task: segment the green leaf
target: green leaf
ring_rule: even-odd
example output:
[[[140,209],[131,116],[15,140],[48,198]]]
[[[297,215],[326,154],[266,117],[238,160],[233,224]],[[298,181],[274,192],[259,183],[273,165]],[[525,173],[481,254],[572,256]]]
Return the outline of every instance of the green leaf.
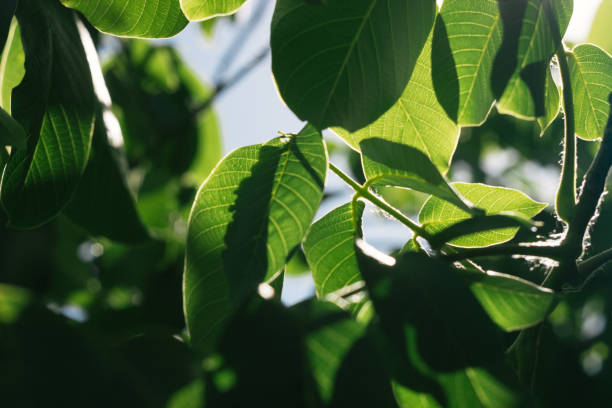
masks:
[[[212,89],[197,78],[174,49],[166,46],[154,46],[149,42],[133,40],[122,43],[124,51],[105,65],[105,76],[114,104],[113,108],[120,120],[124,135],[127,156],[131,164],[148,170],[139,194],[164,187],[168,182],[180,179],[182,183],[195,187],[199,186],[222,156],[222,142],[217,117],[212,107],[202,109],[212,95]]]
[[[427,156],[417,149],[410,146],[377,138],[364,139],[360,144],[364,171],[368,186],[379,185],[388,185],[407,188],[434,195],[452,203],[466,211],[472,211],[472,206],[462,198],[440,173]]]
[[[354,239],[362,236],[361,221],[365,203],[356,200],[354,208],[353,203],[348,203],[333,210],[312,225],[303,243],[304,250],[308,263],[311,268],[315,285],[317,296],[322,298],[331,293],[361,280],[354,248]]]
[[[27,137],[25,131],[21,125],[7,113],[4,109],[0,108],[0,142],[1,148],[5,145],[9,145],[17,148],[24,149],[26,146],[26,139]]]
[[[11,113],[11,95],[13,90],[22,80],[25,74],[25,70],[24,65],[25,59],[19,26],[16,19],[13,19],[8,35],[7,44],[4,49],[0,61],[0,105],[6,112]]]
[[[612,18],[612,0],[603,0],[595,16],[587,42],[598,46],[605,50],[610,54],[612,54],[612,38],[609,34],[609,23]]]
[[[508,114],[525,119],[533,119],[545,115],[545,94],[546,74],[551,58],[557,49],[544,7],[546,0],[523,0],[517,3],[526,3],[526,5],[515,7],[524,7],[524,13],[521,19],[517,21],[520,31],[518,42],[515,46],[517,60],[515,66],[516,68],[497,104],[500,113]],[[573,0],[558,0],[548,2],[556,15],[561,36],[565,33],[567,27],[573,11]]]
[[[398,101],[374,123],[358,131],[352,133],[338,127],[332,130],[342,137],[353,149],[360,150],[360,143],[364,140],[370,138],[380,138],[410,146],[426,155],[442,174],[446,173],[448,169],[459,138],[459,128],[447,115],[436,97],[433,86],[431,73],[432,53],[431,34],[419,57],[409,82]]]
[[[495,99],[490,83],[493,72],[495,58],[501,47],[503,39],[503,22],[499,9],[503,7],[502,2],[487,0],[448,0],[443,3],[434,31],[432,64],[432,76],[438,98],[448,114],[459,125],[478,125],[484,122],[492,106]]]
[[[445,264],[419,253],[404,253],[396,259],[380,253],[362,241],[358,241],[358,261],[383,330],[388,340],[388,345],[384,349],[394,364],[393,374],[396,396],[401,407],[447,406],[452,407],[514,407],[525,406],[524,396],[520,393],[509,369],[505,364],[503,350],[497,336],[497,329],[483,310],[457,272]]]
[[[569,58],[570,73],[574,103],[576,134],[581,138],[587,140],[595,140],[603,137],[610,110],[610,105],[608,101],[608,96],[612,91],[612,57],[604,51],[596,46],[589,44],[584,44],[574,48]]]
[[[544,100],[545,98],[545,111],[544,116],[538,117],[537,121],[541,129],[540,136],[543,136],[545,132],[558,116],[561,110],[561,102],[560,91],[553,79],[552,75],[551,66],[549,66],[546,76],[545,93]]]
[[[265,144],[240,148],[224,158],[202,186],[195,200],[190,217],[185,261],[184,294],[187,325],[195,348],[205,353],[210,351],[224,322],[232,310],[263,281],[271,281],[280,273],[293,249],[300,243],[316,212],[322,196],[327,164],[326,153],[320,133],[311,126],[306,126],[298,136],[276,138]]]
[[[188,22],[181,10],[179,0],[158,0],[154,2],[143,0],[125,0],[121,1],[109,0],[92,1],[88,0],[60,0],[64,5],[78,10],[99,30],[105,33],[125,37],[158,38],[165,38],[174,36],[185,28]]]
[[[479,184],[459,183],[452,183],[453,187],[464,197],[473,203],[475,207],[482,209],[489,215],[499,214],[505,212],[514,212],[530,218],[542,211],[547,205],[533,200],[523,193],[516,190]],[[454,224],[470,218],[469,214],[463,210],[436,197],[430,197],[423,206],[419,215],[419,221],[429,233],[435,234]],[[469,234],[450,241],[450,245],[462,247],[483,247],[501,243],[511,240],[518,230],[517,226],[508,228],[496,229]]]
[[[13,92],[13,117],[22,124],[28,136],[27,149],[13,151],[4,170],[2,182],[2,204],[9,215],[9,222],[13,227],[26,228],[35,227],[54,217],[68,203],[80,180],[88,160],[95,114],[95,101],[90,70],[73,14],[58,3],[39,0],[21,0],[17,12],[26,56],[37,56],[26,59],[26,74],[22,82]]]
[[[119,152],[109,145],[104,120],[98,120],[94,134],[91,155],[80,184],[65,212],[67,216],[93,236],[103,236],[115,241],[131,244],[142,242],[150,238],[138,214],[134,198],[126,183],[125,176],[121,170],[118,158]]]
[[[271,29],[272,68],[280,94],[287,104],[300,119],[309,121],[317,128],[340,126],[350,131],[355,131],[373,122],[393,105],[403,93],[432,26],[435,14],[435,3],[430,0],[354,0],[348,3],[344,0],[329,0],[322,4],[315,4],[302,0],[278,0],[276,6]]]
[[[373,338],[368,331],[366,324],[357,322],[348,314],[331,303],[311,300],[293,306],[291,309],[303,323],[306,330],[305,337],[306,356],[321,399],[326,406],[337,408],[348,407],[396,407],[391,388],[388,373]]]
[[[521,330],[535,325],[543,321],[556,303],[554,292],[514,276],[495,272],[477,273],[461,270],[465,273],[464,278],[468,284],[473,294],[494,322],[503,329],[507,331]]]
[[[218,16],[231,14],[235,12],[244,4],[246,0],[180,0],[180,4],[185,16],[191,21],[206,20]]]

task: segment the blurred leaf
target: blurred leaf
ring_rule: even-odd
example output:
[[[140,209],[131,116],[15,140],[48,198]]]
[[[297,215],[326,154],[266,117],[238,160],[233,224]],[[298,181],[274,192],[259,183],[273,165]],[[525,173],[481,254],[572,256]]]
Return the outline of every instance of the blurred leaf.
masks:
[[[467,211],[471,211],[471,205],[463,199],[438,170],[427,156],[419,150],[410,146],[377,138],[364,139],[360,144],[364,171],[367,180],[366,185],[387,185],[408,188],[437,196]]]
[[[604,49],[610,54],[612,54],[612,38],[610,35],[610,29],[608,25],[612,17],[612,0],[603,0],[595,16],[587,42],[592,43]]]
[[[487,216],[497,214],[507,211],[519,213],[531,218],[544,209],[548,204],[536,202],[523,193],[516,190],[499,187],[488,186],[483,184],[453,183],[453,187],[464,197],[474,203],[475,207],[485,210]],[[419,215],[419,220],[427,231],[434,234],[460,221],[470,218],[468,213],[435,197],[431,197],[423,206]],[[511,240],[518,231],[518,227],[513,227],[480,232],[464,236],[450,241],[450,245],[462,247],[483,247],[501,243]]]
[[[94,2],[87,0],[61,0],[64,5],[78,10],[100,31],[117,36],[128,37],[159,38],[172,37],[181,31],[188,23],[180,8],[179,0],[159,0],[155,2],[149,2],[145,0],[126,0],[119,2],[112,0],[102,0]]]
[[[126,153],[131,166],[144,169],[146,173],[139,194],[165,187],[169,180],[181,178],[186,185],[199,186],[220,158],[222,152],[220,132],[215,112],[210,108],[202,111],[198,109],[207,101],[212,92],[186,65],[174,49],[167,47],[156,47],[147,42],[134,40],[122,43],[122,52],[105,65],[105,77],[124,133]]]
[[[448,116],[438,101],[435,94],[431,76],[432,52],[431,35],[421,52],[406,88],[398,101],[378,119],[372,124],[360,130],[351,133],[341,128],[334,128],[333,131],[343,138],[354,149],[360,150],[360,143],[364,140],[370,138],[380,138],[392,142],[404,144],[420,151],[427,156],[439,171],[443,174],[448,170],[453,153],[457,145],[459,134],[459,128]]]
[[[465,271],[464,277],[472,292],[483,308],[495,323],[506,331],[512,331],[519,330],[536,325],[546,318],[555,302],[555,295],[552,291],[511,275],[488,271],[487,273],[473,273]]]
[[[26,139],[27,137],[25,131],[21,125],[7,113],[4,109],[0,108],[0,146],[9,145],[17,148],[24,149],[26,146]]]
[[[5,168],[2,183],[2,203],[9,216],[9,222],[13,227],[28,228],[37,226],[56,216],[68,202],[80,181],[88,159],[94,122],[95,106],[91,75],[86,57],[72,13],[56,3],[39,0],[21,0],[17,11],[24,47],[27,55],[37,55],[26,60],[26,74],[23,81],[13,92],[12,109],[13,117],[22,124],[28,136],[27,149],[13,151]]]
[[[497,330],[456,271],[441,263],[422,254],[408,252],[395,259],[378,252],[361,241],[358,245],[358,256],[359,264],[384,332],[388,338],[388,345],[385,349],[394,365],[394,380],[396,396],[401,407],[455,406],[460,407],[484,406],[489,407],[514,407],[525,406],[524,396],[520,393],[509,369],[505,364],[502,348],[498,341]]]
[[[497,2],[486,0],[447,0],[443,4],[434,30],[432,64],[433,64],[432,77],[437,96],[450,118],[460,125],[478,125],[484,122],[495,99],[490,83],[493,70],[495,57],[502,44],[504,31],[500,10],[504,2]]]
[[[612,92],[612,57],[600,48],[590,44],[584,44],[574,48],[569,58],[570,74],[571,78],[575,113],[576,134],[583,139],[592,140],[603,138],[610,108],[608,97]]]
[[[187,325],[195,348],[205,353],[210,352],[222,327],[232,309],[239,305],[261,282],[273,280],[283,268],[289,255],[301,241],[315,214],[322,198],[327,162],[327,158],[321,135],[311,126],[306,126],[298,135],[287,138],[276,138],[265,144],[241,148],[226,156],[201,187],[191,212],[187,242],[184,294]]]
[[[312,225],[303,243],[305,254],[313,273],[313,277],[318,297],[323,298],[330,293],[361,280],[354,248],[354,239],[362,237],[361,221],[365,203],[356,200],[354,209],[353,203],[348,203],[333,210],[324,216]]]
[[[98,120],[94,134],[92,152],[81,182],[66,210],[66,215],[93,236],[103,236],[119,242],[130,243],[137,243],[149,239],[149,235],[138,214],[133,196],[126,184],[124,175],[115,156],[117,154],[108,143],[105,126],[103,120]]]
[[[394,0],[383,2],[372,0],[354,0],[349,3],[343,0],[329,0],[322,4],[312,4],[303,0],[279,0],[276,5],[271,28],[272,68],[281,95],[288,105],[300,119],[309,121],[319,129],[331,126],[340,126],[350,131],[355,131],[373,122],[397,101],[406,86],[432,26],[435,14],[435,3],[430,0]],[[395,43],[401,39],[401,48]]]
[[[217,16],[226,15],[236,12],[245,2],[246,0],[180,0],[181,7],[186,17],[192,21],[207,20]]]
[[[11,114],[11,95],[13,90],[22,80],[25,74],[24,61],[25,63],[25,55],[23,49],[20,30],[16,19],[13,19],[8,35],[6,45],[2,53],[0,61],[0,107]]]
[[[298,304],[291,308],[305,326],[306,355],[321,398],[326,407],[334,408],[353,407],[397,407],[393,397],[388,373],[374,342],[365,325],[354,320],[345,312],[330,303],[312,300]]]
[[[547,14],[544,9],[547,0],[519,0],[519,4],[523,3],[523,6],[514,5],[515,9],[522,7],[524,12],[521,18],[515,20],[520,30],[516,47],[516,68],[497,104],[500,113],[513,115],[523,119],[533,119],[545,115],[545,99],[546,73],[552,57],[557,47],[554,41],[550,25],[547,20]],[[561,36],[564,35],[573,11],[573,0],[559,0],[549,3],[557,19]],[[494,88],[502,89],[499,85],[495,85],[495,81],[499,81],[499,77],[492,77]],[[518,3],[510,0],[509,4]]]

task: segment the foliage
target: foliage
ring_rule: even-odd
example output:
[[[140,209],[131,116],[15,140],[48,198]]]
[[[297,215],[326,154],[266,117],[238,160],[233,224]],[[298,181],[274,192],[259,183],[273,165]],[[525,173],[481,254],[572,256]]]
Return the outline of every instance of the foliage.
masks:
[[[567,45],[562,41],[574,7],[573,0],[445,0],[440,7],[432,0],[277,0],[271,23],[271,66],[281,99],[306,124],[258,144],[242,147],[221,158],[222,142],[213,102],[232,82],[202,84],[174,48],[142,40],[172,37],[197,20],[209,34],[217,17],[234,14],[246,0],[97,0],[5,0],[0,8],[0,143],[2,226],[0,236],[0,400],[5,406],[288,407],[443,407],[604,406],[610,398],[612,331],[609,327],[612,260],[612,198],[604,193],[612,160],[612,64],[607,23],[610,2],[604,1],[591,33],[594,44]],[[393,251],[383,252],[369,244],[368,221],[373,209],[407,228],[409,239]],[[316,296],[291,306],[281,301],[286,275],[311,273]],[[328,170],[352,189],[352,198],[323,215],[320,208],[329,202]],[[542,176],[516,177],[519,169],[548,166],[560,174],[554,202],[540,202],[549,183]],[[492,152],[517,156],[512,168],[495,173],[486,163]],[[116,45],[103,65],[99,60],[100,38]],[[333,163],[346,152],[353,178]],[[327,128],[348,146],[336,148]],[[522,184],[527,193],[503,186]],[[470,181],[457,181],[462,170]],[[562,167],[557,163],[562,139]]]

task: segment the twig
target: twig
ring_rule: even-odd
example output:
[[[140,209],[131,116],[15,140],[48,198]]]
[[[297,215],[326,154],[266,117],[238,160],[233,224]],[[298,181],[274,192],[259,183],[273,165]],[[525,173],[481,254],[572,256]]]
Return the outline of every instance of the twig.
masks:
[[[516,245],[510,246],[495,246],[480,248],[466,249],[456,253],[443,255],[443,258],[449,261],[457,261],[474,258],[496,256],[511,255],[530,256],[546,258],[556,260],[560,258],[561,248],[557,246]]]
[[[193,109],[193,113],[197,114],[208,109],[220,94],[238,83],[267,57],[270,52],[270,48],[267,46],[259,52],[255,57],[241,68],[238,72],[228,79],[217,84],[208,99],[198,106]]]

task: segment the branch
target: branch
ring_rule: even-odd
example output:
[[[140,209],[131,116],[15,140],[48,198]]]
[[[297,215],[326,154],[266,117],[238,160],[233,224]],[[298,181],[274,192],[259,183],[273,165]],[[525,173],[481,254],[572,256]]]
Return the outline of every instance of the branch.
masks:
[[[581,192],[574,219],[570,225],[567,236],[564,241],[563,246],[573,251],[577,258],[582,253],[582,243],[590,221],[596,212],[597,206],[602,195],[605,189],[606,179],[612,164],[612,111],[611,111],[600,147],[590,167],[584,177],[582,185]],[[612,93],[609,98],[612,105]]]
[[[255,57],[244,66],[234,75],[228,79],[217,84],[208,99],[198,106],[193,109],[193,114],[198,114],[208,109],[220,94],[229,89],[238,83],[267,57],[270,52],[270,48],[267,46],[259,52]]]
[[[363,186],[351,178],[336,166],[330,162],[330,169],[352,188],[356,191],[356,196],[362,197],[386,212],[413,231],[417,236],[421,236],[429,241],[431,239],[431,235],[420,226],[411,220],[399,211],[373,194],[364,186]]]
[[[578,272],[584,276],[589,274],[594,271],[608,262],[612,260],[612,247],[583,261],[577,264]]]

